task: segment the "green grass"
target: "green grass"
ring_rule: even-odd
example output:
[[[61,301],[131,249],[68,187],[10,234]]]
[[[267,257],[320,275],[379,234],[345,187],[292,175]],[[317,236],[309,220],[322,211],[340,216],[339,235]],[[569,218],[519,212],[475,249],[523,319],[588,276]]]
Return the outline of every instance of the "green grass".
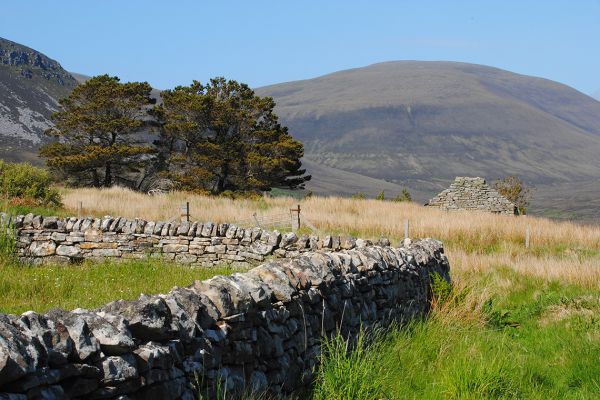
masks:
[[[351,352],[344,338],[336,337],[322,344],[323,355],[311,393],[294,394],[288,398],[339,399],[543,399],[600,399],[600,292],[591,288],[518,273],[491,257],[483,270],[472,270],[451,257],[454,250],[467,252],[470,261],[482,256],[511,254],[512,258],[527,254],[534,270],[540,264],[562,260],[597,260],[600,249],[568,245],[534,246],[526,251],[519,242],[498,236],[482,236],[474,240],[458,235],[445,242],[453,269],[451,273],[456,285],[452,287],[434,279],[434,289],[437,295],[433,311],[428,318],[401,328],[394,327],[384,331],[362,332]],[[54,307],[69,309],[97,307],[116,299],[135,299],[141,294],[165,293],[174,286],[187,286],[197,279],[205,279],[218,274],[229,274],[235,271],[225,266],[211,269],[190,267],[153,259],[122,262],[86,263],[78,265],[28,267],[20,265],[12,257],[14,242],[9,236],[0,234],[0,313],[19,313],[29,310],[42,312]],[[264,394],[246,394],[240,398],[270,399]],[[261,197],[258,209],[268,208],[269,204]],[[52,215],[58,211],[40,209],[37,213]],[[365,232],[341,232],[363,237]],[[401,239],[392,237],[395,245]]]
[[[14,216],[19,215],[25,215],[31,213],[35,215],[48,216],[68,217],[73,216],[63,208],[55,207],[44,207],[20,205],[11,205],[9,206],[4,206],[2,211]]]
[[[86,263],[79,265],[48,265],[36,267],[22,266],[4,256],[0,264],[0,313],[21,313],[28,310],[42,312],[55,307],[63,308],[68,310],[76,308],[94,308],[117,299],[137,299],[141,293],[150,294],[165,293],[175,286],[188,286],[195,280],[207,279],[215,275],[227,275],[240,270],[225,266],[210,268],[197,268],[156,260],[143,260],[116,262],[107,262],[98,264]]]
[[[322,347],[322,356],[325,361],[319,368],[312,397],[316,400],[322,400],[337,399],[341,400],[366,399],[377,399],[389,397],[389,389],[386,384],[393,372],[393,366],[385,360],[381,360],[380,353],[385,350],[386,344],[380,332],[376,331],[370,333],[362,332],[358,335],[353,351],[347,351],[351,343],[339,335],[323,342]]]
[[[438,304],[428,320],[415,322],[401,329],[394,328],[377,341],[348,353],[343,346],[325,346],[324,358],[315,389],[315,398],[344,399],[512,399],[593,399],[600,398],[600,293],[576,286],[522,276],[507,270],[499,269],[486,276],[472,276],[468,286],[449,296],[445,293],[446,301]],[[479,295],[491,286],[493,294],[487,298]],[[475,296],[482,297],[479,302],[468,301]],[[505,282],[500,286],[493,287],[495,282]],[[359,376],[364,377],[355,381],[350,378]],[[336,338],[332,343],[337,344],[342,339]]]

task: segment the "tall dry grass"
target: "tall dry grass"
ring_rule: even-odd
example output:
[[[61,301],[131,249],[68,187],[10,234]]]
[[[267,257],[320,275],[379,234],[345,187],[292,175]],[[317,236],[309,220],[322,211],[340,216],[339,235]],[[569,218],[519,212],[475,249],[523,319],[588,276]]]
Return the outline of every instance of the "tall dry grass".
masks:
[[[528,226],[531,233],[531,245],[533,249],[559,250],[600,249],[600,226],[586,226],[527,216],[516,217],[474,212],[446,212],[421,206],[415,203],[397,203],[385,201],[351,199],[335,197],[314,197],[299,201],[291,198],[263,198],[258,200],[217,198],[178,192],[157,196],[151,196],[116,187],[108,189],[87,189],[65,190],[63,194],[64,204],[73,215],[77,213],[80,201],[85,215],[101,216],[106,215],[143,218],[149,220],[166,220],[180,215],[180,204],[189,200],[192,219],[204,221],[238,223],[244,221],[251,221],[254,213],[267,217],[286,213],[299,202],[304,217],[320,230],[327,233],[346,233],[372,238],[383,235],[399,241],[404,235],[404,220],[410,220],[410,237],[432,237],[444,241],[449,248],[458,247],[466,251],[512,252],[511,247],[517,248],[522,247]]]
[[[559,281],[566,284],[576,285],[588,289],[600,290],[600,257],[596,255],[582,257],[576,254],[565,254],[557,255],[547,254],[539,255],[527,252],[519,253],[500,252],[492,254],[479,254],[475,256],[459,249],[450,249],[447,255],[451,263],[453,276],[457,276],[464,281],[469,281],[468,275],[480,275],[498,270],[503,268],[512,270],[523,276],[551,281]]]

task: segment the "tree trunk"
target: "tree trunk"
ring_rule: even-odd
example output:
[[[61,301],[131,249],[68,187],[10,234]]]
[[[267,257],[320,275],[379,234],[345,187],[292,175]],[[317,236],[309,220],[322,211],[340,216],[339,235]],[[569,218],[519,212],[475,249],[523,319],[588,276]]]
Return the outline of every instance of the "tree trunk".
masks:
[[[217,183],[216,193],[219,194],[223,192],[224,190],[224,186],[225,180],[223,177],[219,177]]]
[[[100,182],[98,174],[96,170],[92,170],[92,183],[93,187],[100,187]]]
[[[105,173],[103,186],[106,187],[110,187],[112,184],[112,172],[111,163],[106,163],[105,168]]]
[[[229,166],[226,162],[221,168],[222,174],[219,176],[217,184],[217,194],[219,194],[225,191],[225,186],[229,173]]]

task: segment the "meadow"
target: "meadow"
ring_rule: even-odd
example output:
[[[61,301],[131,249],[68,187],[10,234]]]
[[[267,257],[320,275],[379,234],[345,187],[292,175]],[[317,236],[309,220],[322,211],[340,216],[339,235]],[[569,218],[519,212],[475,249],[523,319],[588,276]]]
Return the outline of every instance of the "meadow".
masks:
[[[431,314],[425,319],[406,326],[365,333],[352,351],[341,338],[334,338],[324,346],[323,358],[311,396],[316,399],[404,399],[557,398],[592,399],[600,397],[600,227],[579,225],[529,216],[509,217],[480,213],[444,212],[405,202],[312,197],[302,200],[287,198],[268,198],[235,200],[176,193],[152,197],[118,188],[64,190],[62,215],[76,215],[142,217],[149,220],[166,220],[178,214],[181,202],[189,201],[193,220],[234,223],[251,219],[254,213],[265,216],[283,214],[300,203],[303,217],[315,227],[318,234],[337,233],[375,239],[383,235],[397,245],[404,236],[404,220],[410,220],[410,237],[432,237],[443,241],[451,266],[452,286],[439,285]],[[214,274],[231,273],[226,267],[210,270],[194,269],[152,261],[116,264],[31,268],[19,267],[5,255],[2,259],[0,287],[0,312],[20,312],[27,309],[43,311],[51,307],[94,307],[113,299],[137,297],[141,293],[163,292],[175,285],[186,285]],[[530,248],[524,246],[526,230],[530,232]]]

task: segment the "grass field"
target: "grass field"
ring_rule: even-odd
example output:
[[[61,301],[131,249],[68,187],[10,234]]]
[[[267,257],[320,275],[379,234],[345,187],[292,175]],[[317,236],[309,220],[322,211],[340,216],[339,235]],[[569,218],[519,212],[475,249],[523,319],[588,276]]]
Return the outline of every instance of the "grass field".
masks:
[[[319,399],[597,399],[600,395],[600,294],[595,285],[571,283],[549,278],[520,273],[504,263],[488,259],[485,269],[469,268],[472,264],[452,263],[455,286],[451,291],[443,291],[429,317],[401,329],[392,329],[370,341],[365,337],[362,347],[348,354],[338,337],[328,346],[321,367],[314,397]]]
[[[82,265],[70,266],[59,265],[38,267],[22,267],[12,260],[4,258],[0,265],[0,313],[20,313],[30,310],[42,312],[55,307],[71,310],[79,307],[88,309],[98,307],[113,300],[122,299],[132,300],[137,298],[143,293],[147,294],[166,293],[174,286],[188,286],[196,280],[207,279],[215,275],[228,275],[239,270],[225,266],[211,269],[192,268],[185,266],[151,260],[140,260],[121,262],[109,262],[98,264],[86,263]]]
[[[302,210],[302,215],[322,232],[351,234],[363,237],[378,238],[382,234],[398,241],[404,236],[404,220],[410,220],[410,237],[433,237],[444,241],[447,248],[459,248],[467,251],[510,252],[523,246],[527,226],[531,231],[531,243],[536,252],[559,253],[589,249],[597,252],[600,247],[600,227],[576,225],[568,222],[561,223],[546,219],[526,216],[516,218],[482,213],[449,213],[424,207],[414,203],[398,203],[373,200],[358,200],[335,197],[313,197],[300,201],[290,198],[262,198],[258,200],[235,200],[191,195],[186,193],[175,193],[159,196],[150,196],[119,188],[105,189],[89,189],[65,190],[62,195],[67,214],[78,214],[79,204],[83,207],[82,214],[100,217],[104,215],[121,216],[132,218],[143,216],[146,220],[166,220],[180,215],[180,205],[186,201],[190,201],[190,212],[193,219],[201,221],[224,222],[233,223],[252,220],[254,213],[264,216],[280,215],[300,203]]]
[[[404,236],[404,220],[409,218],[411,237],[433,237],[444,241],[451,268],[453,287],[442,287],[430,317],[402,329],[394,328],[373,337],[365,336],[361,346],[349,354],[344,343],[335,340],[327,345],[312,397],[318,399],[407,399],[554,398],[591,399],[600,398],[600,227],[576,225],[529,217],[508,217],[475,213],[447,213],[425,208],[415,204],[314,197],[300,201],[304,216],[323,233],[347,233],[368,238],[388,236],[395,245]],[[22,268],[4,260],[0,277],[0,311],[18,312],[30,308],[41,310],[58,305],[68,308],[96,306],[116,298],[133,298],[142,293],[164,292],[176,285],[186,285],[215,273],[230,273],[227,269],[206,271],[153,262],[62,267]],[[85,215],[101,216],[106,214],[151,219],[167,219],[178,214],[180,202],[190,201],[192,216],[200,221],[233,222],[250,219],[254,212],[266,215],[282,214],[299,202],[288,198],[249,200],[216,199],[177,193],[156,197],[150,197],[120,189],[100,190],[85,189],[64,191],[65,215],[75,214],[81,201]],[[531,247],[526,249],[523,241],[528,227],[531,233]]]

